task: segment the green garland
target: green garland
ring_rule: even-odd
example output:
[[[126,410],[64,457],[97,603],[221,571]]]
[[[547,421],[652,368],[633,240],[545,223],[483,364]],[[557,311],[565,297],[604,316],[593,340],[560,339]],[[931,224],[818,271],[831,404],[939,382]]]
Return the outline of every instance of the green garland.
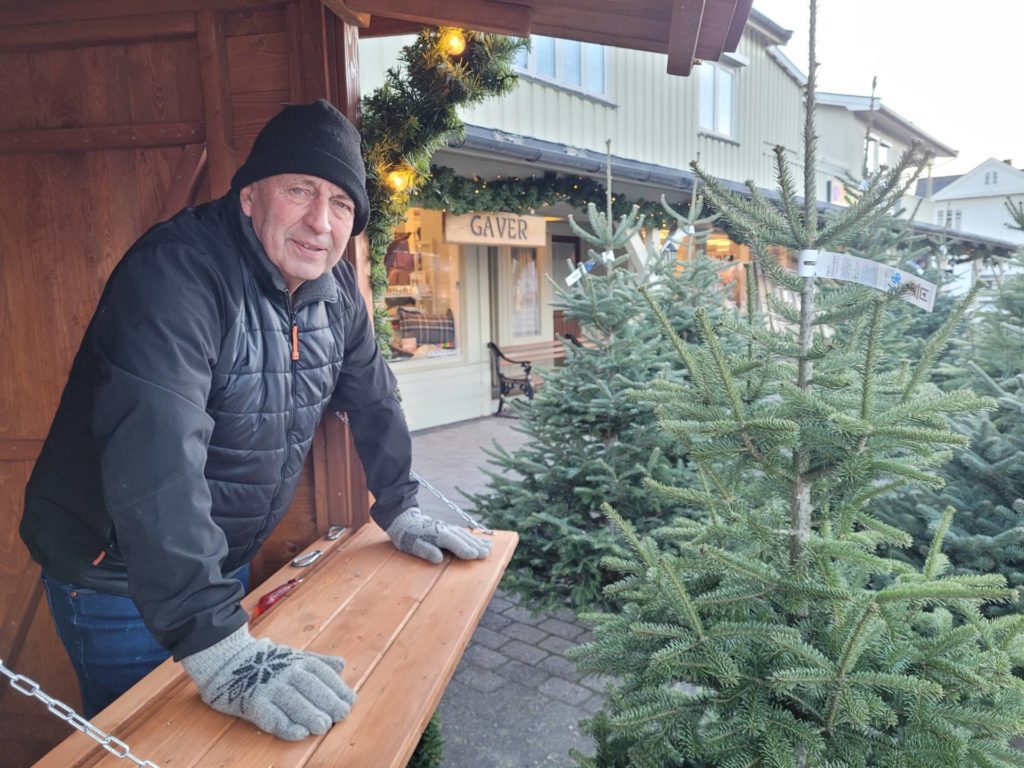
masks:
[[[422,207],[448,211],[459,214],[475,211],[501,211],[522,214],[563,202],[583,212],[591,201],[603,208],[606,197],[605,185],[596,180],[578,175],[566,175],[548,171],[539,176],[522,177],[512,176],[488,180],[478,177],[468,178],[457,175],[453,169],[441,166],[433,166],[429,177],[412,199],[412,204]],[[674,225],[675,220],[668,216],[659,201],[649,201],[642,198],[633,201],[620,194],[612,197],[614,217],[618,217],[629,213],[635,204],[645,216],[645,221],[665,227]],[[676,210],[685,211],[689,209],[689,201],[671,203]]]
[[[423,30],[413,43],[403,48],[400,56],[401,66],[388,69],[383,85],[362,101],[362,123],[363,149],[367,172],[367,188],[372,215],[367,231],[371,263],[371,287],[376,309],[375,323],[379,345],[386,350],[391,339],[391,327],[380,301],[387,283],[384,259],[395,229],[404,219],[411,197],[429,176],[430,158],[436,150],[464,136],[464,126],[457,113],[459,107],[476,104],[490,97],[509,93],[517,83],[512,64],[516,53],[527,45],[526,40],[470,31],[464,32],[465,48],[459,55],[448,53],[442,45],[442,36],[451,30],[428,28]],[[389,181],[395,176],[406,185],[397,191]]]

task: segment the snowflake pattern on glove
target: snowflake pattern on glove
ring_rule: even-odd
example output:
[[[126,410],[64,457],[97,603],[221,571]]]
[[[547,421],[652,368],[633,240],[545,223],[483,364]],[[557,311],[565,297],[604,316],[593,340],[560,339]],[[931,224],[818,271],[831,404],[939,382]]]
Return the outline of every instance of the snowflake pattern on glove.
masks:
[[[288,667],[293,659],[298,656],[292,649],[285,647],[273,647],[267,651],[260,650],[232,671],[232,678],[218,689],[218,695],[212,699],[211,704],[225,695],[229,705],[241,699],[239,706],[244,713],[247,695],[258,686],[267,684],[279,673]]]
[[[417,541],[424,541],[432,545],[438,545],[443,523],[424,516],[419,516],[418,526],[410,529],[403,533],[398,544],[399,549],[409,554],[413,554],[413,547]]]

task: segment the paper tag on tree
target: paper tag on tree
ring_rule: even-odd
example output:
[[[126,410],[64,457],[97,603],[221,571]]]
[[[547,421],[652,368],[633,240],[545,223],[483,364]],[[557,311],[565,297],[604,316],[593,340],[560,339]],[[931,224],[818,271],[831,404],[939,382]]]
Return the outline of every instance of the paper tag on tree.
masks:
[[[578,265],[576,269],[565,278],[565,282],[568,286],[572,286],[582,278],[584,274],[591,272],[595,265],[594,259],[591,259]]]
[[[800,274],[805,277],[803,264],[808,264],[815,275],[843,281],[848,281],[886,291],[899,289],[909,286],[902,295],[907,301],[929,312],[933,311],[937,288],[935,284],[925,280],[914,274],[874,261],[850,255],[823,250],[817,251],[801,251],[799,256],[801,267]],[[809,254],[816,254],[816,259]]]

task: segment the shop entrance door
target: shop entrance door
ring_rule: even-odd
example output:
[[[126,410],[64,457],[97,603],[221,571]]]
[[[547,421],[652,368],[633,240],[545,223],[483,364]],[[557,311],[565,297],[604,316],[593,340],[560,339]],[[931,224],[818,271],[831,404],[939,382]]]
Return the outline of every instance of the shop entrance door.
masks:
[[[551,306],[550,259],[547,249],[528,247],[491,246],[487,247],[489,267],[491,302],[491,337],[502,348],[548,341],[553,338],[553,314]]]

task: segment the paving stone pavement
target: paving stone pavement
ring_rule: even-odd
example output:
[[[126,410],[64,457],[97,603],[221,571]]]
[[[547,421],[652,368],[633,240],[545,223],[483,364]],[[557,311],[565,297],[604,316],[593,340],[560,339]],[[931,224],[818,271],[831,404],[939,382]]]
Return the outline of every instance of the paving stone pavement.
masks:
[[[589,633],[570,612],[533,614],[499,589],[486,611],[439,706],[445,744],[442,768],[525,768],[575,765],[568,753],[571,747],[592,755],[592,741],[580,731],[578,721],[595,713],[602,705],[605,680],[580,675],[573,664],[564,658],[565,650],[588,640]],[[483,469],[495,470],[482,450],[495,442],[512,451],[527,439],[516,428],[516,419],[487,417],[413,433],[413,469],[465,512],[474,513],[465,494],[486,490],[488,478]],[[425,513],[458,523],[460,517],[424,488],[418,498]]]

